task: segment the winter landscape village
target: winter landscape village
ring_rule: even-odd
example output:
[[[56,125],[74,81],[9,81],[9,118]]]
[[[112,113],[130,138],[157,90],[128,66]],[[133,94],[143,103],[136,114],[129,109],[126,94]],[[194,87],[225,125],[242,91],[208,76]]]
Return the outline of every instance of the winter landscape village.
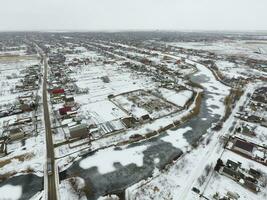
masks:
[[[118,200],[192,200],[196,199],[211,200],[267,200],[267,35],[262,34],[230,33],[134,32],[94,33],[49,32],[21,33],[0,33],[0,200],[10,199],[35,200],[45,199]]]

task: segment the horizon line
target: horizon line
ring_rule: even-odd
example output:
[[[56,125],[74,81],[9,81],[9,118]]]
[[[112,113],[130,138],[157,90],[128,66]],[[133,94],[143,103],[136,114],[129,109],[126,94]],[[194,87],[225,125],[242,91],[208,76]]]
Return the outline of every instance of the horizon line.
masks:
[[[13,32],[47,32],[56,33],[63,32],[61,33],[80,32],[127,32],[212,32],[221,32],[240,33],[267,33],[267,28],[265,31],[264,29],[260,30],[237,29],[236,30],[232,29],[227,29],[223,30],[217,29],[43,29],[45,30],[39,29],[27,29],[17,30],[13,29],[15,30],[0,30],[0,33]]]

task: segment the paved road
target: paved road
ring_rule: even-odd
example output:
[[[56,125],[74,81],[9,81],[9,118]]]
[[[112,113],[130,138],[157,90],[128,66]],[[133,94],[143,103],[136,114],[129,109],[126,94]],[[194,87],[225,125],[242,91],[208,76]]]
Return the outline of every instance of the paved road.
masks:
[[[47,157],[47,161],[50,157],[51,159],[51,161],[53,174],[49,175],[47,175],[47,187],[48,185],[47,198],[49,200],[57,200],[57,193],[55,175],[55,170],[54,153],[54,149],[52,135],[51,126],[50,115],[48,106],[47,93],[47,77],[48,65],[46,56],[43,54],[42,53],[44,63],[44,67],[43,86],[43,102],[44,116],[46,135],[46,141]]]

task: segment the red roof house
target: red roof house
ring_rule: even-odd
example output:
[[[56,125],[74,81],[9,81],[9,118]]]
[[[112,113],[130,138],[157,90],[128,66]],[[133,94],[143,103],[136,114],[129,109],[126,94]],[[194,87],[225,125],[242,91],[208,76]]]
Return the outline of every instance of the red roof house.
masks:
[[[54,94],[64,94],[65,90],[64,92],[64,89],[58,88],[60,89],[53,89],[51,93]]]
[[[64,108],[60,108],[59,111],[60,115],[64,115],[68,113],[67,112],[71,111],[71,107],[62,107]]]

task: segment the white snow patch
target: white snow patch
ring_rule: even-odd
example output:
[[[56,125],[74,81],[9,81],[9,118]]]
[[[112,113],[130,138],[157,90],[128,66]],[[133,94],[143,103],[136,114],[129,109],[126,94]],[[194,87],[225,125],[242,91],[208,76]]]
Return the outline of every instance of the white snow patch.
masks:
[[[99,151],[92,156],[90,156],[84,159],[79,163],[80,167],[84,169],[88,169],[95,166],[98,167],[99,172],[102,174],[108,173],[114,171],[115,169],[113,164],[116,162],[120,162],[121,164],[125,166],[129,164],[134,163],[138,166],[142,166],[143,164],[143,156],[144,158],[143,152],[148,147],[142,146],[138,147],[127,148],[122,150],[116,150],[113,148],[109,148],[102,150]]]
[[[22,193],[22,188],[21,186],[5,185],[1,187],[0,188],[0,199],[7,199],[12,200],[19,199],[21,197]]]
[[[168,136],[162,138],[163,141],[171,143],[174,147],[177,147],[181,149],[181,150],[185,150],[186,147],[189,146],[188,142],[186,140],[183,135],[185,133],[188,131],[192,130],[192,128],[190,127],[184,127],[186,128],[181,128],[177,130],[173,131],[169,130],[167,131],[168,135]]]

